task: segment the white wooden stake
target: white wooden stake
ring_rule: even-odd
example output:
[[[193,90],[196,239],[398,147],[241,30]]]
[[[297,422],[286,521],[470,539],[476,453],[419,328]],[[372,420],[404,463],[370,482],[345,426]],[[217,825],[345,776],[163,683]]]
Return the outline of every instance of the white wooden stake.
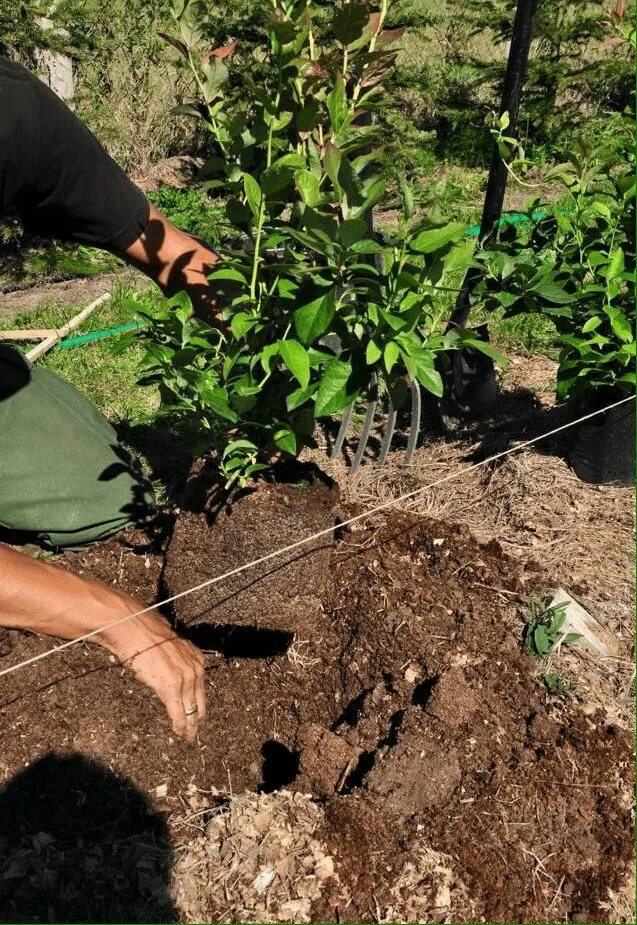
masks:
[[[53,346],[81,324],[85,320],[100,306],[111,297],[111,293],[105,293],[97,299],[70,320],[60,328],[53,331],[39,344],[25,354],[26,358],[32,363],[49,351]]]

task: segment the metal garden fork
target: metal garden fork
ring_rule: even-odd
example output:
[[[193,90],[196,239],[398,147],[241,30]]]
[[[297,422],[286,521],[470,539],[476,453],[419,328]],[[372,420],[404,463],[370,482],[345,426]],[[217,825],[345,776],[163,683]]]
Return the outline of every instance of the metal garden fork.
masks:
[[[403,465],[407,467],[411,465],[420,432],[422,408],[422,398],[419,384],[415,380],[410,383],[411,407],[411,417],[406,451]],[[358,469],[364,457],[368,444],[379,400],[377,396],[366,402],[366,411],[362,430],[357,448],[349,470],[353,473]],[[385,464],[395,431],[398,411],[390,401],[379,453],[376,463],[380,468]],[[354,402],[346,407],[336,439],[330,454],[331,459],[341,452],[349,429],[354,409]],[[371,386],[376,392],[378,383],[374,381]]]
[[[350,467],[350,473],[355,472],[362,463],[369,440],[379,402],[377,377],[374,375],[370,383],[370,390],[373,396],[365,404],[366,411],[363,426],[356,451]],[[405,457],[402,465],[406,467],[411,465],[420,433],[422,413],[422,396],[419,384],[415,380],[410,383],[411,408],[410,423]],[[389,406],[383,432],[380,451],[375,464],[382,468],[387,459],[396,427],[398,412],[389,399]],[[329,454],[329,458],[334,458],[342,451],[352,419],[355,403],[351,403],[344,410],[338,434]],[[342,346],[339,336],[331,334],[324,337],[319,342],[337,355],[341,352]]]

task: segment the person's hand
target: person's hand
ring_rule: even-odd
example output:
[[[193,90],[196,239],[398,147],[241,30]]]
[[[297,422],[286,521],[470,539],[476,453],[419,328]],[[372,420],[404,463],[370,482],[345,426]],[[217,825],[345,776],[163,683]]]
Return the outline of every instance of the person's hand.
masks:
[[[205,714],[203,655],[196,647],[179,637],[157,611],[152,610],[124,622],[117,622],[144,609],[141,603],[113,588],[20,553],[0,543],[0,625],[73,640],[89,634],[92,641],[108,649],[124,664],[130,666],[140,680],[152,689],[165,706],[175,732],[190,741],[195,739],[199,722]]]
[[[164,619],[157,612],[149,612],[104,632],[104,644],[123,664],[132,669],[139,680],[153,690],[165,706],[175,733],[190,742],[195,740],[199,723],[205,716],[204,661],[202,653],[194,645],[178,636]],[[135,603],[131,602],[132,611],[143,609]]]

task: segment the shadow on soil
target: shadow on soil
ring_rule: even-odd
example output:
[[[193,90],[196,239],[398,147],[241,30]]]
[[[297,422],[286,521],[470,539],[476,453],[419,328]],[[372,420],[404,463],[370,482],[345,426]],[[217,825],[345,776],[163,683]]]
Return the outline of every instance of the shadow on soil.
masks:
[[[179,918],[168,893],[171,853],[166,824],[140,790],[102,765],[79,754],[59,756],[50,752],[13,777],[0,792],[0,922],[174,922]]]
[[[167,499],[174,503],[180,503],[182,494],[193,460],[195,437],[191,434],[181,432],[165,421],[138,422],[120,421],[115,426],[118,437],[126,447],[147,461],[150,472],[150,478],[160,480],[164,487]]]
[[[179,625],[179,633],[205,652],[217,652],[228,658],[267,659],[285,654],[294,641],[294,633],[250,626],[209,623],[202,623],[188,626]]]
[[[480,441],[480,445],[467,459],[475,463],[509,448],[520,441],[529,440],[540,436],[567,423],[575,417],[572,410],[564,405],[549,407],[541,405],[533,391],[526,389],[516,389],[512,391],[500,392],[491,414],[475,421],[464,421],[455,425],[447,433],[453,439]],[[535,448],[539,454],[567,458],[569,443],[569,430],[536,443]]]

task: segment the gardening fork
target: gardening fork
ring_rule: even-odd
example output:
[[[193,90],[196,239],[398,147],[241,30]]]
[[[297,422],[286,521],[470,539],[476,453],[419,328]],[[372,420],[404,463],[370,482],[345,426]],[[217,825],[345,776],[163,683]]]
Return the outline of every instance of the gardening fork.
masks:
[[[371,398],[365,403],[365,417],[357,448],[350,467],[350,473],[356,472],[362,462],[367,448],[377,409],[379,404],[377,376],[374,374],[370,383]],[[411,413],[409,432],[405,456],[403,463],[406,467],[411,465],[420,432],[422,409],[422,397],[419,384],[415,380],[410,383]],[[381,467],[385,464],[396,428],[398,411],[390,401],[379,454],[375,463]],[[352,419],[355,403],[351,403],[345,408],[337,437],[329,454],[329,458],[335,458],[342,450]],[[340,338],[332,334],[324,337],[318,342],[337,355],[341,352],[342,346]]]
[[[403,466],[411,466],[420,431],[422,404],[422,398],[419,384],[415,380],[410,383],[411,405],[411,417],[406,451]],[[356,471],[362,462],[368,444],[378,402],[378,398],[373,398],[366,403],[366,410],[364,422],[357,449],[350,467],[352,473]],[[396,426],[397,416],[397,410],[390,401],[379,454],[375,464],[381,467],[385,464],[390,449]],[[336,439],[330,454],[331,459],[341,452],[351,421],[354,408],[353,403],[346,407]]]

